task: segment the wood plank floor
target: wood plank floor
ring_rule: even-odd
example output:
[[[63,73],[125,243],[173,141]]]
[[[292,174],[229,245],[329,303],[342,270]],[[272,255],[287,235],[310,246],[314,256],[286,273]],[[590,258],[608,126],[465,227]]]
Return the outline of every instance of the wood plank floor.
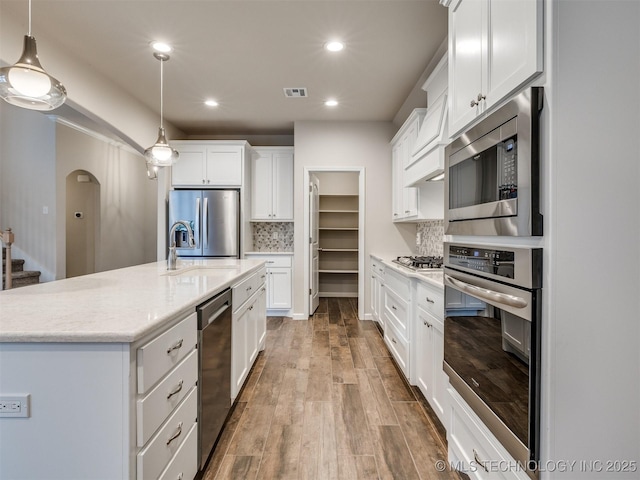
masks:
[[[453,471],[438,472],[435,467],[436,460],[448,460],[441,428],[428,416],[428,404],[404,380],[395,365],[374,322],[358,321],[356,299],[332,299],[322,299],[318,311],[305,322],[282,317],[268,317],[266,349],[258,358],[204,473],[203,480],[244,479],[459,479]]]

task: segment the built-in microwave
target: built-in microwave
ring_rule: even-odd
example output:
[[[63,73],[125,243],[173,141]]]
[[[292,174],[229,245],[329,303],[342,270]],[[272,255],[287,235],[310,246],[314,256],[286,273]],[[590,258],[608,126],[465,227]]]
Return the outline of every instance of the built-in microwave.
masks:
[[[539,118],[543,103],[543,87],[532,87],[521,93],[448,145],[445,151],[445,234],[461,235],[540,236],[543,228],[540,201]]]

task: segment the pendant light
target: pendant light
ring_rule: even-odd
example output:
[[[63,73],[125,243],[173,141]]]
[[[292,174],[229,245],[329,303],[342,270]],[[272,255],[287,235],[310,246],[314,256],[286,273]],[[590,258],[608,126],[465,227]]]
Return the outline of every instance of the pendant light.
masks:
[[[170,146],[167,141],[163,124],[163,63],[171,58],[166,53],[154,52],[154,57],[160,61],[160,124],[158,138],[155,144],[145,150],[144,155],[148,164],[154,167],[160,167],[171,166],[177,160],[179,155],[177,151]]]
[[[9,103],[27,109],[43,111],[52,110],[62,105],[66,99],[66,89],[57,79],[46,73],[39,61],[36,46],[36,40],[31,34],[31,0],[29,0],[28,34],[24,36],[24,44],[22,56],[13,66],[0,68],[0,97]]]

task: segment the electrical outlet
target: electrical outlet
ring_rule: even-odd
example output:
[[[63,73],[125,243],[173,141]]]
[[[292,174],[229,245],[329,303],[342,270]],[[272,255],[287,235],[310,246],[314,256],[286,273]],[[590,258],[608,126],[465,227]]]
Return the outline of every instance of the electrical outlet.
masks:
[[[29,417],[29,404],[30,394],[25,394],[23,395],[0,395],[0,417]]]
[[[416,245],[419,246],[420,246],[422,242],[421,241],[421,232],[417,232],[416,235]]]
[[[279,235],[278,236],[278,232],[273,232],[272,234],[272,238],[273,240],[277,240]]]

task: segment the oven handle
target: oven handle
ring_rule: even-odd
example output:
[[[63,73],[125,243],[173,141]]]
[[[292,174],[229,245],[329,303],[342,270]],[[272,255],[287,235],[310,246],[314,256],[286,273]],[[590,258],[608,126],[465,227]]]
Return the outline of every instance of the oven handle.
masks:
[[[528,305],[526,300],[520,297],[512,295],[497,292],[470,284],[454,278],[444,273],[444,279],[445,283],[459,290],[487,301],[504,305],[516,308],[524,308]]]

